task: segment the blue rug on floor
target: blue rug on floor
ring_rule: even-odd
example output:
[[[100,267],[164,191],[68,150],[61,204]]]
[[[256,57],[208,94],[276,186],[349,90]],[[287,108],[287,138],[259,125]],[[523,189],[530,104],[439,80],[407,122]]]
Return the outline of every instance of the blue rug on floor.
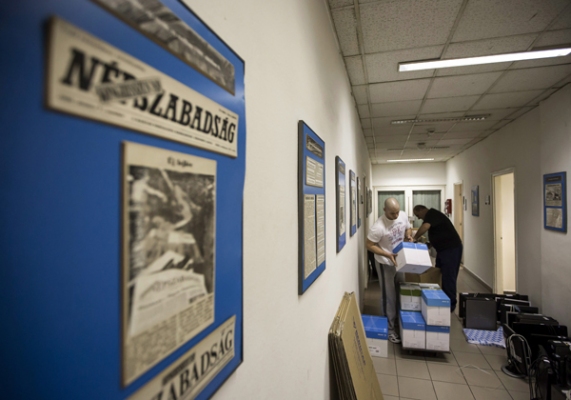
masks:
[[[498,347],[505,348],[505,342],[503,334],[503,328],[500,326],[497,331],[484,330],[470,329],[463,329],[465,335],[467,339],[468,343],[489,346],[494,346]]]

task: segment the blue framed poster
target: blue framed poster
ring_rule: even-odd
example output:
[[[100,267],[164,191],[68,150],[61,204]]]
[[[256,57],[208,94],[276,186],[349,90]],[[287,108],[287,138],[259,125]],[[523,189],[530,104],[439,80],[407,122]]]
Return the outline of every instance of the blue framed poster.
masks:
[[[167,397],[206,399],[211,397],[243,361],[243,198],[246,140],[244,74],[245,62],[193,12],[177,0],[145,2],[134,0],[25,0],[12,4],[0,3],[4,35],[0,39],[3,55],[12,61],[3,65],[0,86],[13,96],[0,109],[5,131],[0,152],[2,182],[8,189],[0,199],[0,232],[4,239],[0,245],[0,304],[0,318],[11,325],[0,344],[3,362],[11,367],[4,373],[2,391],[7,398],[51,398],[128,400]],[[27,212],[13,212],[24,207]]]
[[[560,172],[556,173],[546,174],[543,177],[543,190],[544,194],[543,198],[544,210],[544,228],[550,230],[563,232],[567,232],[567,210],[566,187],[566,172]]]
[[[352,236],[356,233],[357,229],[357,217],[358,219],[357,210],[358,206],[357,201],[357,188],[356,175],[354,171],[350,170],[349,176],[350,178],[349,182],[350,192],[350,236]]]
[[[298,163],[298,218],[299,240],[299,263],[298,294],[302,295],[326,268],[325,227],[325,143],[305,122],[300,120],[298,124],[299,150]]]
[[[477,184],[476,186],[472,186],[471,191],[471,198],[472,216],[479,216],[479,187]]]
[[[336,173],[336,234],[337,252],[340,252],[346,243],[346,230],[347,224],[345,211],[346,197],[346,168],[344,163],[338,155],[335,159],[336,165],[335,169]]]

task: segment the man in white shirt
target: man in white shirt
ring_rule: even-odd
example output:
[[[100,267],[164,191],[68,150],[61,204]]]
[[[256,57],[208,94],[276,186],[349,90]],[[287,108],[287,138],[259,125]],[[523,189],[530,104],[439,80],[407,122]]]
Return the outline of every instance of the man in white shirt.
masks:
[[[393,249],[403,241],[412,241],[411,228],[407,215],[401,211],[399,203],[396,199],[391,197],[385,200],[384,207],[384,213],[371,227],[368,233],[366,246],[368,251],[374,252],[376,270],[379,277],[379,281],[381,289],[381,306],[382,312],[387,318],[388,322],[389,340],[394,343],[400,343],[400,338],[396,330],[397,307],[396,274],[396,254],[393,253]]]

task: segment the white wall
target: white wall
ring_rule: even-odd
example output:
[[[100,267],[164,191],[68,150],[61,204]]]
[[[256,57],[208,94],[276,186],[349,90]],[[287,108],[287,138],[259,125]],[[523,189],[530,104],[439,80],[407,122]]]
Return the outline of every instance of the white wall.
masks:
[[[359,291],[359,271],[364,269],[364,230],[368,223],[364,221],[355,238],[347,236],[346,247],[337,255],[335,241],[335,156],[339,155],[358,176],[371,176],[370,161],[342,59],[339,53],[325,0],[208,0],[184,0],[187,4],[246,61],[246,104],[247,150],[244,219],[244,362],[215,395],[214,399],[330,399],[329,363],[327,333],[344,291]],[[302,296],[297,295],[298,269],[297,183],[297,123],[301,118],[326,142],[326,270]]]
[[[419,186],[442,185],[446,185],[446,163],[407,163],[381,164],[373,165],[373,186]]]
[[[493,220],[491,207],[483,205],[482,201],[490,192],[490,173],[509,167],[515,167],[516,237],[517,287],[519,292],[529,294],[533,304],[539,306],[543,312],[557,318],[562,324],[571,325],[571,290],[571,242],[569,234],[545,230],[543,226],[543,174],[564,171],[571,173],[571,85],[567,85],[542,103],[538,107],[453,159],[447,162],[448,183],[464,181],[464,195],[468,197],[471,185],[480,184],[480,217],[472,217],[469,211],[465,213],[465,265],[492,287],[493,281]],[[448,189],[451,195],[453,189],[449,185]],[[571,204],[568,198],[567,207]]]
[[[571,277],[571,240],[568,233],[564,233],[543,229],[543,221],[541,221],[540,229],[541,243],[541,276],[543,311],[571,327]],[[571,84],[567,86],[550,97],[547,101],[540,105],[541,115],[541,175],[551,173],[567,171],[567,209],[569,214],[571,202],[568,198],[571,194],[569,187],[571,171]],[[542,200],[543,185],[541,189],[538,197]],[[542,208],[536,212],[542,214]],[[569,215],[567,220],[569,232]]]
[[[482,141],[447,162],[447,189],[449,198],[453,197],[453,183],[463,182],[463,195],[467,198],[468,207],[464,214],[464,265],[492,288],[494,281],[494,235],[492,206],[483,204],[488,195],[492,196],[492,173],[508,168],[514,168],[516,213],[516,258],[518,265],[517,277],[518,291],[530,295],[533,304],[541,305],[540,245],[541,209],[541,182],[539,161],[540,133],[540,110],[536,108]],[[479,185],[480,201],[480,216],[471,216],[471,187],[475,185]]]

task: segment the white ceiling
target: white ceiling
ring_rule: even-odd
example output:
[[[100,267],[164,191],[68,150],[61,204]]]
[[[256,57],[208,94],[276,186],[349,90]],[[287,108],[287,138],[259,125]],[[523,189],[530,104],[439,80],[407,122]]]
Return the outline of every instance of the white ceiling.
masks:
[[[398,72],[398,63],[418,60],[456,58],[525,51],[550,46],[571,45],[571,0],[328,0],[333,21],[360,117],[371,160],[375,164],[386,163],[388,159],[433,158],[437,161],[445,161],[468,148],[532,109],[557,90],[571,81],[571,56],[549,59],[411,72]],[[473,122],[441,122],[393,125],[392,120],[454,118],[490,114],[486,120]]]

